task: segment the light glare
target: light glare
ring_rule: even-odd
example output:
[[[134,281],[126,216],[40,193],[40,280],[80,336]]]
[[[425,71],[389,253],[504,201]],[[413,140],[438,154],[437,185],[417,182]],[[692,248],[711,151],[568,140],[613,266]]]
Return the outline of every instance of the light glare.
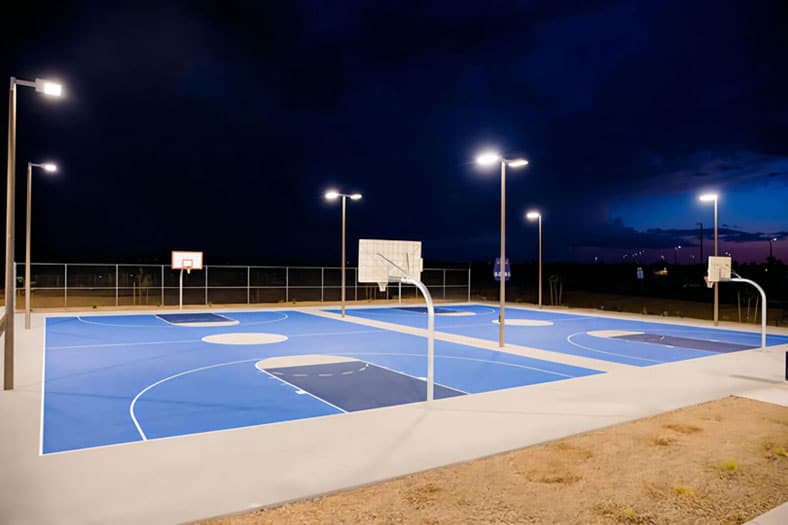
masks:
[[[57,170],[57,165],[53,163],[45,163],[41,165],[43,169],[48,172],[56,172]]]
[[[528,165],[528,161],[525,159],[519,158],[521,159],[515,159],[508,162],[508,166],[516,168],[517,167],[522,167]]]
[[[490,165],[495,163],[500,160],[500,155],[495,152],[484,152],[476,157],[477,164],[482,165]]]
[[[706,202],[717,201],[718,197],[718,195],[713,193],[709,193],[707,194],[703,194],[699,196],[699,200],[703,202]]]
[[[325,198],[328,200],[333,200],[338,198],[339,196],[339,192],[335,190],[330,190],[325,193]]]
[[[531,220],[535,220],[539,218],[540,218],[540,213],[537,211],[528,211],[526,215],[526,219]]]
[[[353,200],[359,200],[362,198],[362,194],[358,193],[353,193],[355,194],[350,195],[350,199]]]
[[[61,84],[41,79],[36,79],[35,83],[36,85],[36,90],[46,95],[58,97],[62,96],[63,88]]]

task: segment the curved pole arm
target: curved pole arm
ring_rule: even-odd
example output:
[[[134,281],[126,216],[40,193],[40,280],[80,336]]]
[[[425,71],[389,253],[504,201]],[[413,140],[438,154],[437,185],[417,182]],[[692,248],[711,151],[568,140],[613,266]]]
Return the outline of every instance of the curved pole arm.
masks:
[[[427,402],[433,401],[434,395],[434,321],[435,315],[433,303],[431,295],[428,289],[421,281],[403,277],[400,282],[416,286],[421,292],[425,299],[428,311],[428,361],[427,384]]]

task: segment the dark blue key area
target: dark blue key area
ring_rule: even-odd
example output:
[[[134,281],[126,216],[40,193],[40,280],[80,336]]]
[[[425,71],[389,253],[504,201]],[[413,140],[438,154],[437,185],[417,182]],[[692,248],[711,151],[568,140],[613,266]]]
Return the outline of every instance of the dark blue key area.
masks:
[[[265,369],[271,374],[345,411],[355,411],[416,402],[426,400],[427,386],[425,380],[409,376],[402,373],[359,361],[350,362],[282,368]],[[434,398],[438,399],[463,395],[462,391],[434,384]]]
[[[179,313],[177,314],[161,314],[157,315],[158,318],[172,324],[203,323],[208,323],[213,322],[220,323],[226,323],[229,319],[221,315],[210,313]]]
[[[676,347],[702,350],[719,353],[725,353],[751,349],[759,346],[757,345],[752,345],[732,343],[721,341],[698,339],[683,337],[678,337],[653,333],[642,333],[640,334],[633,334],[616,336],[617,339],[621,339],[648,343],[670,347]]]

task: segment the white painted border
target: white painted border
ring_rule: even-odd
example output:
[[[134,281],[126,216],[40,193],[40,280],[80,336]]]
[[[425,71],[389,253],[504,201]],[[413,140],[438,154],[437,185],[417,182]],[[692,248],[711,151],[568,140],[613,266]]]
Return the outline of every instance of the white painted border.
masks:
[[[662,361],[639,357],[596,349],[582,345],[573,341],[572,338],[579,335],[588,335],[587,332],[576,332],[566,337],[567,342],[571,345],[593,352],[621,357],[638,361],[643,361],[658,364],[662,364],[673,361]],[[620,363],[624,365],[628,363]]]
[[[43,447],[45,400],[45,382],[47,346],[46,348],[47,325],[48,321],[47,317],[44,317],[42,357],[41,386],[40,418],[39,439],[39,456],[44,456]]]

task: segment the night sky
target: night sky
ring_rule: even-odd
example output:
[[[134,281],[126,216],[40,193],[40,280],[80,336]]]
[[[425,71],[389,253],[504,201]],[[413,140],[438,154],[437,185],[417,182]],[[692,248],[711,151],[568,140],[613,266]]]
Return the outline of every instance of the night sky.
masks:
[[[515,262],[536,257],[536,226],[523,220],[524,210],[537,206],[544,215],[545,258],[554,261],[621,261],[623,254],[646,250],[644,257],[673,259],[676,244],[680,263],[697,254],[697,222],[703,222],[709,240],[714,211],[696,199],[701,190],[719,190],[722,249],[740,260],[765,260],[772,237],[775,256],[788,261],[788,3],[782,1],[481,2],[315,1],[300,2],[186,2],[182,4],[93,2],[17,5],[0,36],[0,71],[23,79],[50,78],[64,82],[66,96],[57,102],[20,87],[17,158],[18,255],[23,248],[24,167],[27,161],[55,160],[62,168],[55,178],[35,173],[33,261],[167,262],[171,249],[205,250],[208,264],[335,263],[339,257],[340,207],[321,198],[327,188],[363,192],[364,200],[348,204],[350,263],[359,237],[422,240],[425,259],[437,262],[489,261],[499,252],[499,170],[476,168],[472,159],[485,146],[530,159],[529,167],[508,172],[508,251]]]

